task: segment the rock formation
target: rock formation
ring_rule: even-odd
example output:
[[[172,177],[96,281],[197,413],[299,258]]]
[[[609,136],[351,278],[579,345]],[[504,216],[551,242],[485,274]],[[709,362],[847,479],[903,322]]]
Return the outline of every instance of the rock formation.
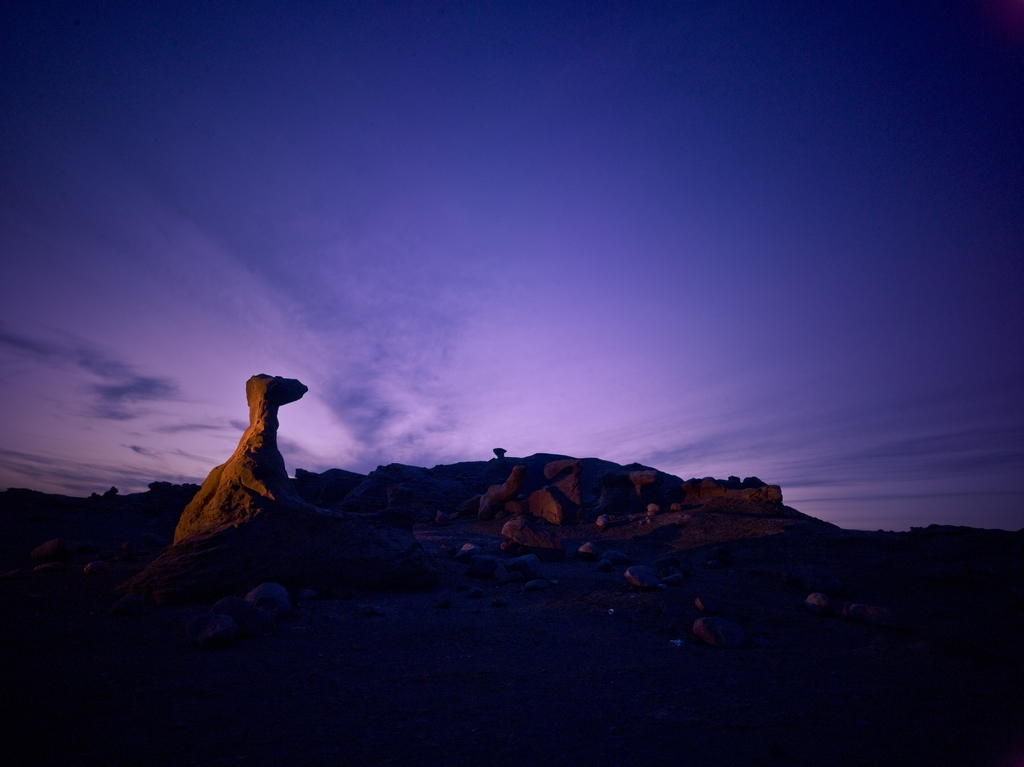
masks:
[[[570,524],[578,520],[581,506],[581,479],[582,466],[581,461],[569,458],[550,462],[544,468],[544,477],[550,484],[532,493],[528,499],[528,509],[531,514],[554,524]]]
[[[297,380],[257,374],[245,384],[251,421],[229,461],[213,469],[179,520],[172,545],[124,587],[160,602],[210,599],[243,592],[269,580],[293,588],[313,588],[327,592],[349,585],[383,588],[431,586],[437,576],[420,545],[406,532],[374,521],[317,508],[301,498],[288,477],[276,440],[279,406],[298,400],[308,389]]]
[[[479,519],[484,520],[493,518],[496,512],[502,508],[504,503],[514,500],[526,478],[526,466],[516,465],[507,479],[502,485],[491,485],[481,498],[478,515]]]

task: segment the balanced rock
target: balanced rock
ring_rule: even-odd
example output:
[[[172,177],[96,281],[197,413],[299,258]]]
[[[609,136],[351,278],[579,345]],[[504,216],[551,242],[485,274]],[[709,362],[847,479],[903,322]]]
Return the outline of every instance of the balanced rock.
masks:
[[[362,586],[374,588],[402,588],[432,586],[437,576],[427,556],[410,532],[375,521],[314,507],[299,496],[287,474],[277,443],[278,408],[300,398],[308,389],[297,380],[257,374],[245,383],[250,423],[229,461],[213,469],[179,520],[172,545],[123,587],[159,602],[209,600],[245,592],[262,583],[271,581],[291,588],[310,587],[327,593],[340,586]]]
[[[500,510],[505,502],[513,500],[519,492],[526,478],[526,466],[517,465],[512,470],[508,478],[503,484],[490,486],[480,499],[478,514],[479,519],[483,520],[492,519],[496,512]]]

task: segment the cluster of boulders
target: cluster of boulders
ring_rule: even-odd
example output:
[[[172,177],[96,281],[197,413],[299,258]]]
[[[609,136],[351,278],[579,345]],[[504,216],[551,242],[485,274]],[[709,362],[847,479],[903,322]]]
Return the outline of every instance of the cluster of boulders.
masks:
[[[888,608],[845,600],[830,599],[825,593],[816,592],[808,595],[804,602],[804,606],[815,615],[824,616],[834,616],[846,618],[869,624],[886,627],[896,627],[898,623],[896,612]]]
[[[31,557],[37,564],[33,567],[34,572],[44,573],[66,571],[77,565],[86,574],[91,574],[105,570],[116,562],[135,562],[147,549],[140,550],[130,541],[126,541],[112,550],[102,552],[99,545],[90,541],[74,541],[62,538],[55,538],[41,544],[31,551]],[[150,533],[143,537],[146,545],[158,545],[158,539]]]

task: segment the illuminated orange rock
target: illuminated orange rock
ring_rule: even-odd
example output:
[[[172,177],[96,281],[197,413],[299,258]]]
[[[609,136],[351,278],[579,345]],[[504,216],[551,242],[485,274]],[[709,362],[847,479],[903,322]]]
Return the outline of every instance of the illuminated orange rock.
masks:
[[[582,465],[579,460],[570,458],[550,462],[544,466],[544,476],[551,484],[532,493],[528,499],[528,510],[531,515],[542,518],[554,524],[571,524],[578,520],[581,503],[581,480]]]
[[[178,521],[173,544],[123,587],[160,603],[201,600],[243,594],[261,583],[274,582],[291,589],[311,588],[328,593],[339,587],[403,588],[431,586],[437,576],[425,552],[409,532],[373,520],[318,508],[303,500],[293,488],[277,445],[278,407],[298,400],[308,389],[297,380],[260,375],[250,378],[245,386],[251,421],[229,461],[213,469]]]
[[[478,517],[483,520],[492,519],[497,511],[501,509],[504,503],[515,499],[526,478],[526,466],[518,465],[512,469],[509,477],[503,484],[490,486],[480,499]]]

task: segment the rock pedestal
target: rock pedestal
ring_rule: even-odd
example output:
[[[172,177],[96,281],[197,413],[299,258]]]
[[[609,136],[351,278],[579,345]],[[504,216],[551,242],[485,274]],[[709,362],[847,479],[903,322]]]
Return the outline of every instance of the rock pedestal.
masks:
[[[437,576],[425,552],[409,533],[375,522],[321,509],[306,502],[294,491],[277,445],[278,408],[301,398],[308,388],[295,379],[256,375],[245,384],[251,421],[229,461],[213,469],[180,518],[172,545],[123,588],[158,602],[205,600],[243,593],[264,582],[276,582],[293,589],[310,588],[329,593],[339,587],[408,588],[431,586]]]

